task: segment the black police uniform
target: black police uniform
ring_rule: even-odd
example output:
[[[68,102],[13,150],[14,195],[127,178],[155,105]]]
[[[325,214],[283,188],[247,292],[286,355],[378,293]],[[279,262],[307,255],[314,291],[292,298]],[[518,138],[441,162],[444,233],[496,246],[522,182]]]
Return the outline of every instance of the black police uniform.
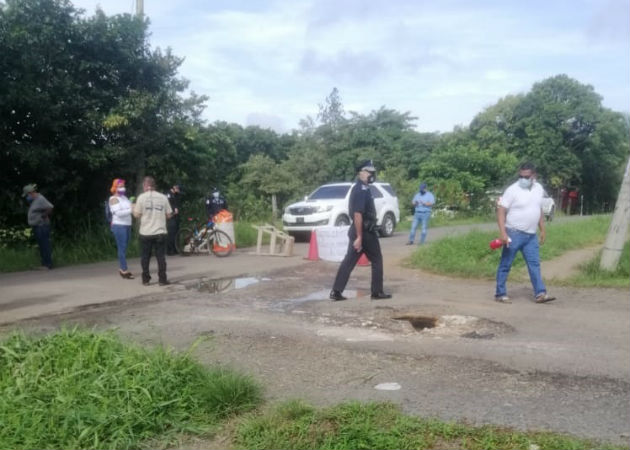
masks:
[[[340,293],[344,290],[352,271],[356,265],[362,253],[365,253],[371,264],[371,286],[372,296],[383,294],[383,261],[378,236],[376,211],[373,198],[368,184],[364,183],[358,179],[352,189],[349,201],[349,212],[353,221],[348,232],[349,241],[347,253],[339,268],[332,290]],[[353,245],[357,237],[354,221],[354,213],[362,213],[363,221],[362,246],[361,251],[357,252]]]
[[[173,211],[173,215],[167,221],[167,247],[166,251],[167,255],[173,255],[177,254],[177,251],[175,243],[177,232],[179,231],[180,219],[180,215],[175,213],[175,209],[180,210],[180,194],[170,190],[165,194]]]
[[[227,202],[225,198],[221,195],[217,198],[211,195],[211,196],[207,197],[206,202],[206,209],[208,216],[209,220],[214,220],[214,216],[222,210],[224,209],[228,209]]]

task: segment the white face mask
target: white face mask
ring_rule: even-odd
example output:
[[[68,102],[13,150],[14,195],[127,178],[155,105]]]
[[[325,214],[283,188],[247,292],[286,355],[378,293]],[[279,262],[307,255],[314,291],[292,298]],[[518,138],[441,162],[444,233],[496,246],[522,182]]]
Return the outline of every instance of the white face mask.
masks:
[[[124,187],[120,187],[122,188],[117,188],[117,193],[121,194],[125,194],[126,192],[126,188]]]
[[[518,182],[520,187],[524,189],[528,189],[532,186],[533,182],[534,181],[530,178],[519,178]]]
[[[214,198],[219,198],[220,193],[219,192],[215,192],[212,194]]]

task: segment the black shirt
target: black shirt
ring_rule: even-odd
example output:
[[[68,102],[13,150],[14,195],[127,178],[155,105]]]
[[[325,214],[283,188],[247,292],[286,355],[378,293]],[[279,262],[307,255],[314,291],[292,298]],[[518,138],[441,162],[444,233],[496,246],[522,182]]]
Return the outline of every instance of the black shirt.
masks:
[[[226,199],[222,196],[217,197],[211,196],[206,199],[206,208],[208,216],[212,219],[217,213],[224,209],[228,208]]]
[[[352,188],[349,200],[349,212],[352,220],[354,221],[354,213],[357,212],[362,214],[363,218],[364,228],[369,224],[375,225],[377,220],[376,211],[374,202],[369,185],[358,180]]]
[[[175,193],[171,190],[169,190],[166,194],[166,196],[173,211],[173,214],[175,214],[175,210],[176,208],[179,212],[180,204],[180,195],[179,193]]]

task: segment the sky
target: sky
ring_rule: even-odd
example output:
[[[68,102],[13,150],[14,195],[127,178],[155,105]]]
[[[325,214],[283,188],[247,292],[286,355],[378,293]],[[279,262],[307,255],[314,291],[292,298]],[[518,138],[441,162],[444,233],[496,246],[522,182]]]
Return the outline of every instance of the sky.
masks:
[[[365,115],[384,106],[416,117],[416,129],[421,132],[448,132],[456,126],[467,126],[476,115],[505,96],[528,92],[535,83],[562,73],[594,88],[608,108],[630,114],[630,1],[624,0],[329,0],[144,0],[144,13],[150,19],[151,47],[170,48],[176,56],[185,58],[178,74],[190,82],[189,90],[209,97],[203,118],[209,122],[222,121],[265,127],[283,133],[298,128],[300,119],[317,116],[319,106],[336,86],[345,110]],[[91,16],[99,6],[107,15],[135,12],[135,0],[72,0],[73,4]]]

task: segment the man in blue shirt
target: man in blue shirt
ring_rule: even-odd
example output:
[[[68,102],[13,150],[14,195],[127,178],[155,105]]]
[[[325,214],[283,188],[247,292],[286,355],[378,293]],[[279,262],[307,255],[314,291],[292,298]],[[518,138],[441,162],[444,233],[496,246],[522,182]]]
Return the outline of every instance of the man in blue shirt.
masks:
[[[419,192],[414,195],[412,202],[415,208],[413,221],[407,245],[412,245],[414,242],[417,228],[420,223],[421,225],[421,235],[420,244],[424,244],[426,237],[428,224],[431,214],[431,209],[435,202],[434,195],[429,191],[427,191],[427,184],[423,182],[419,188]]]

